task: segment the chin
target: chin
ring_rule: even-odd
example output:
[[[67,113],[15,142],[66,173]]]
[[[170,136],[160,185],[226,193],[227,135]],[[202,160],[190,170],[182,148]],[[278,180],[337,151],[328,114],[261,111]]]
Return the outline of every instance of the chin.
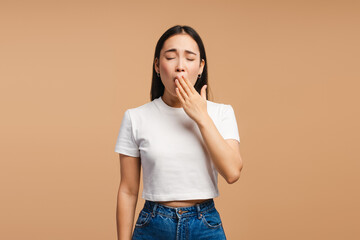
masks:
[[[174,86],[174,88],[170,90],[169,89],[165,89],[165,91],[169,92],[167,93],[174,97],[177,97],[176,91]]]

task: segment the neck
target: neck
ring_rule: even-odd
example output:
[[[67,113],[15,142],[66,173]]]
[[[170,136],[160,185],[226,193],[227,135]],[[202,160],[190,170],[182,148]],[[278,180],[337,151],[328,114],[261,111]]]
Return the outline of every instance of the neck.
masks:
[[[161,96],[162,100],[168,105],[175,108],[181,108],[182,106],[180,101],[177,96],[173,96],[169,94],[165,91],[164,92],[163,96]]]

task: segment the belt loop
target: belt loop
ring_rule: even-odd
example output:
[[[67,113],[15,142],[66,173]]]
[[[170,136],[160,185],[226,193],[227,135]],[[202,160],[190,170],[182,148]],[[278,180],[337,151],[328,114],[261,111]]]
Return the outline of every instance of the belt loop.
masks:
[[[153,210],[151,214],[153,218],[155,216],[155,212],[158,205],[158,203],[156,202],[154,202]]]
[[[201,219],[202,215],[200,212],[201,211],[200,208],[200,204],[198,203],[197,202],[196,206],[198,214],[198,219]]]

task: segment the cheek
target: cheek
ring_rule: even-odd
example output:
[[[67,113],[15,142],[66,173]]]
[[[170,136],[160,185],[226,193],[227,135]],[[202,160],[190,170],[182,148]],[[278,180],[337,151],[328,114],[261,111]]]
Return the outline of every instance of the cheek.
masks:
[[[170,74],[172,68],[171,64],[165,61],[164,61],[160,63],[160,69],[164,76],[165,73],[165,75],[169,75],[169,72]]]
[[[190,69],[189,70],[189,76],[191,79],[191,83],[192,81],[195,85],[196,80],[197,82],[199,67],[197,66],[195,66]]]
[[[172,79],[172,67],[169,63],[163,62],[162,62],[160,66],[161,76],[161,80],[164,86],[168,89],[175,89],[176,85],[174,81]]]

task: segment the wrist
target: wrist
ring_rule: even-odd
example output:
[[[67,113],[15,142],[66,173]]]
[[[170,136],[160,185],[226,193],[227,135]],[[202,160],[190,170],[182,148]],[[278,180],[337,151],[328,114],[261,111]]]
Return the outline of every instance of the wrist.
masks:
[[[204,114],[202,118],[197,122],[197,124],[200,129],[201,131],[201,129],[206,127],[210,125],[209,124],[212,120],[210,116],[209,116],[207,112],[206,114]]]

